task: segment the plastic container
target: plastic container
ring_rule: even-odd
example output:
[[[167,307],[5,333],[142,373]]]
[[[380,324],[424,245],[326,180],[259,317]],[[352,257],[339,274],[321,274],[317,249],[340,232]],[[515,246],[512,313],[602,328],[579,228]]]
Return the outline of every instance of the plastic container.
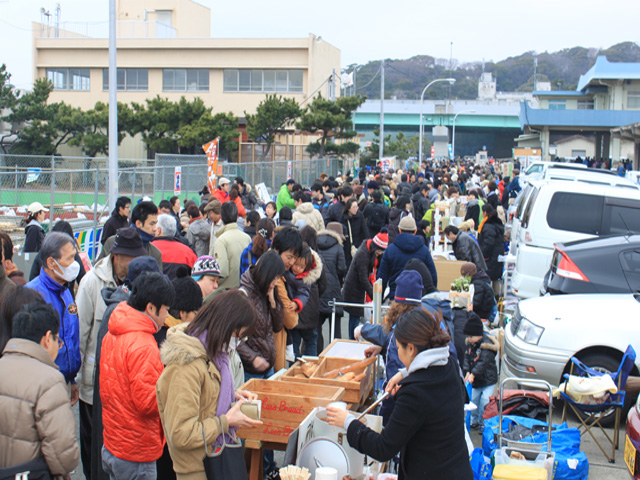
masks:
[[[513,466],[532,467],[543,468],[546,472],[546,480],[552,480],[555,461],[555,452],[543,452],[527,450],[515,448],[504,447],[495,451],[492,461],[495,466],[504,465]],[[525,460],[511,458],[510,454],[514,451],[521,453],[525,458]]]
[[[496,466],[493,471],[493,480],[547,480],[547,473],[546,469],[538,467],[515,465],[506,465],[502,464]]]

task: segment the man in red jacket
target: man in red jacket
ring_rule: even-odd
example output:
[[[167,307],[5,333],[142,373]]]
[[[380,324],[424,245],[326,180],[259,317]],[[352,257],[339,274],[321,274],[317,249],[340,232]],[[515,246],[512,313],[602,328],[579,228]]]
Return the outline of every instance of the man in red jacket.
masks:
[[[100,366],[100,393],[103,406],[104,444],[102,451],[103,468],[112,480],[122,480],[134,478],[141,480],[153,480],[157,479],[156,460],[161,457],[165,441],[157,406],[155,386],[163,368],[158,347],[153,336],[163,325],[168,315],[169,305],[173,304],[175,294],[173,286],[166,276],[160,273],[142,274],[136,279],[129,301],[120,303],[112,313],[109,322],[109,330],[102,343]]]

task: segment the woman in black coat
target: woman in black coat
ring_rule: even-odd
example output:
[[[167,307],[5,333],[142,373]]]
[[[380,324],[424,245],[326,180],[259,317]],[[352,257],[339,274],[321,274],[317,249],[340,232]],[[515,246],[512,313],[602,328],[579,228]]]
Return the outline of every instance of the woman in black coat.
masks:
[[[317,351],[321,353],[324,348],[324,342],[322,332],[324,321],[331,317],[332,309],[329,305],[329,301],[342,301],[341,288],[343,278],[347,270],[343,245],[344,241],[343,224],[336,222],[328,222],[326,229],[319,231],[317,237],[318,253],[322,259],[327,282],[327,287],[320,296],[320,300],[317,342]],[[336,338],[341,338],[341,326],[340,319],[343,315],[343,311],[342,307],[336,307],[335,334]]]
[[[497,215],[496,211],[491,205],[485,204],[483,207],[483,214],[486,218],[478,237],[478,241],[484,257],[487,268],[487,273],[493,283],[501,278],[503,271],[503,263],[498,260],[499,256],[504,255],[504,226]]]
[[[346,239],[344,246],[345,256],[347,267],[351,264],[352,259],[351,248],[353,245],[357,250],[361,243],[369,238],[369,233],[365,218],[359,208],[356,200],[352,198],[346,201],[341,221],[345,228],[344,228]]]
[[[450,357],[448,345],[450,338],[441,328],[433,316],[423,309],[417,308],[405,314],[397,321],[394,331],[400,360],[406,367],[391,379],[385,389],[395,395],[395,407],[388,422],[381,433],[376,433],[357,420],[355,416],[345,411],[332,407],[327,408],[329,423],[346,429],[349,444],[358,451],[382,462],[390,460],[399,452],[400,456],[398,480],[469,480],[473,479],[464,432],[464,387],[455,360]]]
[[[348,270],[343,287],[342,294],[345,303],[350,303],[361,304],[365,303],[365,295],[372,299],[373,297],[373,285],[371,281],[372,273],[375,279],[375,272],[379,266],[380,260],[387,246],[388,241],[388,237],[386,233],[379,233],[374,239],[363,242],[358,249]],[[364,308],[360,307],[350,307],[348,306],[344,308],[349,314],[349,338],[354,340],[354,330],[359,324],[361,319],[364,314]]]

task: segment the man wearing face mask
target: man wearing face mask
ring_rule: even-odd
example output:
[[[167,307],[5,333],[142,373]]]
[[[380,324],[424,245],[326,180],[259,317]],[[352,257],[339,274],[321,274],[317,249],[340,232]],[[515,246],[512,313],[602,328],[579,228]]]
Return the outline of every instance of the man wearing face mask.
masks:
[[[57,232],[50,232],[45,238],[40,251],[40,256],[42,260],[42,267],[39,275],[25,286],[39,292],[47,303],[53,306],[60,317],[60,327],[59,338],[64,342],[55,361],[70,388],[72,406],[78,401],[79,395],[78,387],[75,382],[75,378],[81,366],[81,356],[79,342],[79,322],[77,314],[77,307],[71,294],[65,285],[75,280],[80,270],[80,265],[74,259],[76,252],[76,246],[73,238],[66,234]]]
[[[102,404],[103,431],[102,466],[112,480],[136,478],[143,480],[153,480],[157,478],[156,462],[162,455],[165,441],[160,420],[156,398],[156,383],[163,370],[160,353],[153,335],[161,329],[169,314],[169,307],[173,304],[175,297],[174,287],[165,275],[158,273],[140,275],[134,282],[132,292],[127,302],[119,303],[110,316],[108,329],[101,346],[99,387]]]

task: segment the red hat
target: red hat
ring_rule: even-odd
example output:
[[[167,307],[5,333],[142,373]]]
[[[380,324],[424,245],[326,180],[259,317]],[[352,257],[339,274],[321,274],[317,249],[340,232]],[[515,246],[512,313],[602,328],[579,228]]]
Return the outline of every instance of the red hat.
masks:
[[[379,247],[383,249],[386,249],[388,245],[389,238],[387,233],[378,233],[373,239],[373,243]]]

